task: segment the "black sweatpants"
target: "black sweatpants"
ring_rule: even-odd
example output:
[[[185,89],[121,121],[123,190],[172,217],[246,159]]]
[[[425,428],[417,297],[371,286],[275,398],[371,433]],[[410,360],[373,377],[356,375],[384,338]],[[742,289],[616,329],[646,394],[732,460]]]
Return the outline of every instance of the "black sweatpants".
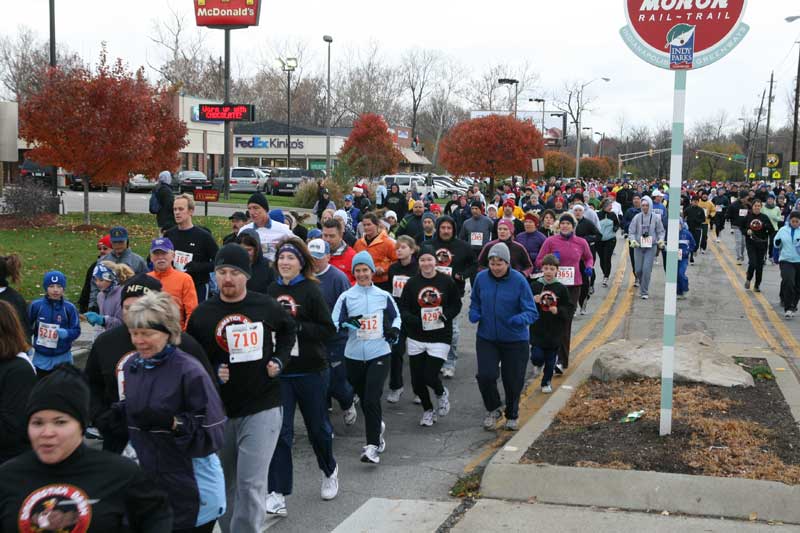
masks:
[[[785,310],[797,311],[798,303],[800,300],[800,263],[794,263],[783,261],[780,264],[781,281],[780,290],[780,297],[782,305]]]
[[[605,241],[599,241],[596,245],[597,249],[597,253],[599,257],[600,267],[603,273],[604,278],[609,278],[611,271],[613,253],[617,242],[616,239],[610,239]]]
[[[573,316],[569,317],[561,336],[561,340],[558,352],[558,361],[565,369],[568,368],[571,340],[571,329]],[[569,286],[567,288],[569,292],[571,302],[578,302],[580,296],[581,286]],[[577,305],[575,309],[577,310]]]
[[[699,248],[703,250],[707,250],[707,245],[709,230],[709,225],[704,223],[701,227],[701,240],[697,244]]]
[[[391,346],[391,359],[389,381],[389,386],[390,390],[397,390],[403,388],[403,361],[406,350],[406,337],[405,333],[401,332],[400,338],[398,343]]]
[[[748,281],[752,280],[755,273],[755,287],[759,287],[761,283],[766,252],[768,244],[767,241],[757,241],[747,237],[746,242],[746,247],[748,258],[747,279]]]
[[[702,237],[702,227],[693,227],[695,228],[689,227],[690,231],[698,247],[700,245]],[[690,261],[694,263],[694,252],[690,252]]]
[[[719,238],[725,226],[725,220],[724,213],[718,213],[713,217],[714,223],[714,228],[717,238]]]
[[[408,357],[413,391],[420,398],[423,409],[428,411],[433,409],[433,404],[429,392],[429,388],[432,388],[437,397],[444,395],[444,388],[440,376],[440,370],[446,360],[431,356],[426,352]]]
[[[361,406],[365,419],[365,425],[367,444],[378,446],[380,442],[380,437],[382,417],[381,398],[385,381],[389,372],[390,360],[390,353],[380,357],[366,361],[359,361],[347,358],[346,362],[348,378],[355,392],[359,396]]]

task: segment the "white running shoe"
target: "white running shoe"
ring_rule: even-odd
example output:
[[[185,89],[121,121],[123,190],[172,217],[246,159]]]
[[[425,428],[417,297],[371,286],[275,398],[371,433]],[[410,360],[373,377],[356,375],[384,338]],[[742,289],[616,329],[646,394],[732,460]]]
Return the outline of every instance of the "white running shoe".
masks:
[[[356,423],[357,417],[357,410],[354,402],[349,409],[343,412],[343,417],[345,425],[352,425]]]
[[[641,299],[645,300],[649,299],[649,296],[646,294],[642,294],[641,297]]]
[[[715,243],[720,243],[721,241],[718,237],[715,241]]]
[[[363,447],[360,461],[366,463],[379,464],[380,458],[378,451],[378,447],[370,444]]]
[[[587,311],[586,309],[587,305],[585,304],[580,307],[580,315],[586,315]]]
[[[442,367],[441,374],[442,372],[442,377],[445,378],[450,379],[454,377],[455,368],[448,366],[445,367]]]
[[[539,376],[542,372],[542,366],[532,365],[532,370],[531,379],[534,379]]]
[[[378,453],[382,453],[385,451],[386,447],[386,442],[384,438],[384,435],[386,427],[385,423],[382,420],[381,425],[381,430],[379,438],[379,446],[377,447],[377,451]]]
[[[430,427],[434,425],[435,421],[435,415],[433,410],[429,410],[424,412],[420,421],[420,426]]]
[[[608,287],[608,281],[609,281],[607,277],[603,279],[602,284],[603,287]]]
[[[450,411],[449,392],[445,386],[444,390],[443,395],[438,397],[438,415],[443,417],[447,415]]]
[[[286,516],[287,514],[287,509],[284,495],[280,493],[272,492],[268,494],[266,505],[267,514],[273,515]]]
[[[500,408],[496,409],[496,410],[488,412],[487,413],[483,421],[483,428],[488,431],[493,431],[495,428],[497,423],[501,417],[502,413]]]
[[[387,395],[386,401],[390,403],[398,403],[405,388],[401,387],[401,388],[390,391]]]
[[[541,392],[545,394],[549,394],[553,392],[551,385],[545,385],[541,387]]]
[[[789,319],[793,317],[794,315],[793,311],[791,310],[786,310],[784,314],[785,319]]]
[[[415,404],[421,404],[421,400],[418,395],[415,395],[413,402]]]
[[[640,284],[637,278],[634,283],[634,287],[640,287]]]
[[[338,475],[338,463],[331,476],[323,476],[321,488],[321,498],[324,500],[332,500],[337,496],[339,488]]]
[[[518,428],[518,419],[507,419],[506,423],[505,424],[505,429],[509,431],[516,431]]]

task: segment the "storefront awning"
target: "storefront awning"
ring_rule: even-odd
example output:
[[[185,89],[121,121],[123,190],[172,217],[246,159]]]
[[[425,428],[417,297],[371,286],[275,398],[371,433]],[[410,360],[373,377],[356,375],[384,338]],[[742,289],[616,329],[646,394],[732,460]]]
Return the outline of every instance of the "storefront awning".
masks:
[[[405,160],[408,164],[415,165],[431,166],[433,164],[424,156],[420,155],[415,152],[410,148],[404,147],[400,147],[400,150]]]

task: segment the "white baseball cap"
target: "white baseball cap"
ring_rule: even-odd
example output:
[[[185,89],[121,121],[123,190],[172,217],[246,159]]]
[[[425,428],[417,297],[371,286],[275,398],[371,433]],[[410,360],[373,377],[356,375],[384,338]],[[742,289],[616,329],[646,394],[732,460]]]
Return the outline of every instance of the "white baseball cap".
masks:
[[[330,247],[328,243],[322,239],[317,238],[310,241],[307,246],[310,253],[315,259],[320,259],[329,254],[330,254]]]

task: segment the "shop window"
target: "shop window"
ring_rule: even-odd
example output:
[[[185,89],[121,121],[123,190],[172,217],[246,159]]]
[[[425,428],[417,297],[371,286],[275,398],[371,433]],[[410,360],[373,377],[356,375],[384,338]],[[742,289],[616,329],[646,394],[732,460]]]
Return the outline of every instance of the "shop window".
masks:
[[[259,157],[243,157],[239,156],[238,159],[238,166],[249,167],[255,167],[259,166]]]

